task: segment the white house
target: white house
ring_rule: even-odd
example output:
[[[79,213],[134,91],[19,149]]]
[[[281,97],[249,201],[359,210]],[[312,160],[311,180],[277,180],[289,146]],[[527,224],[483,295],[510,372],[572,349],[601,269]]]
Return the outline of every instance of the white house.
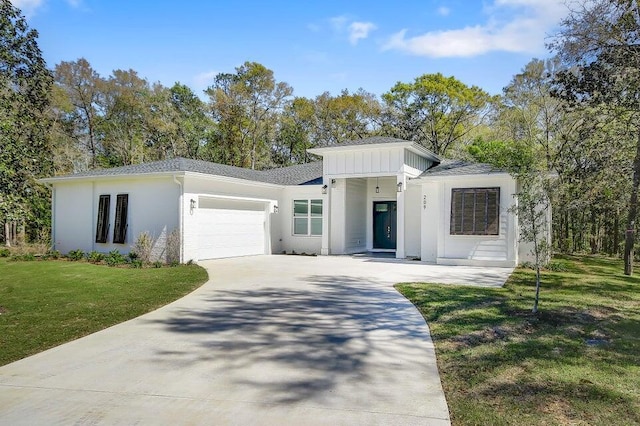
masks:
[[[396,258],[416,258],[426,262],[459,265],[514,266],[523,258],[525,250],[518,242],[518,218],[509,209],[515,201],[516,182],[509,174],[486,165],[441,159],[416,143],[387,137],[373,137],[308,151],[323,158],[319,162],[263,171],[256,171],[196,160],[180,158],[43,179],[52,189],[52,239],[54,248],[64,253],[76,249],[105,252],[116,249],[126,254],[141,233],[148,232],[155,240],[155,256],[165,257],[167,235],[179,235],[180,261],[287,252],[329,255],[365,252],[394,252]]]

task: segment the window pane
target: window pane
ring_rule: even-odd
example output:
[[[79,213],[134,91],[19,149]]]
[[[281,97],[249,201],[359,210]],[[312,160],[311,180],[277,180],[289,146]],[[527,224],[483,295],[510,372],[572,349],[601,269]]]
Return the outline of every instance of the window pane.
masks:
[[[308,235],[308,219],[306,218],[294,218],[294,234],[297,235]]]
[[[126,242],[127,225],[128,205],[128,194],[118,194],[116,202],[116,211],[113,241],[113,243],[122,244]]]
[[[322,216],[322,200],[311,200],[311,215],[314,216]]]
[[[99,201],[97,221],[96,228],[96,236],[95,241],[98,243],[106,243],[108,238],[109,224],[110,196],[111,195],[100,195]]]
[[[322,235],[322,218],[312,218],[311,221],[311,235]]]
[[[452,190],[451,205],[451,214],[450,233],[453,235],[499,235],[499,210],[500,188],[457,188]]]
[[[307,216],[308,214],[308,201],[306,200],[294,200],[294,216]]]

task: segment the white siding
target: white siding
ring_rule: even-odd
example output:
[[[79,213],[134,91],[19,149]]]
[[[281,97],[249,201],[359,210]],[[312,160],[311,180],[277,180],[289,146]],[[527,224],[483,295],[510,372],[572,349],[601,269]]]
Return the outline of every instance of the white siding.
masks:
[[[386,174],[396,174],[400,172],[404,164],[405,156],[403,147],[386,147],[384,148],[367,148],[326,153],[323,157],[324,161],[324,171],[325,177],[345,177],[372,176]]]
[[[366,250],[366,239],[367,187],[366,179],[360,178],[346,179],[346,207],[345,230],[345,247],[344,251],[347,253],[354,253]]]

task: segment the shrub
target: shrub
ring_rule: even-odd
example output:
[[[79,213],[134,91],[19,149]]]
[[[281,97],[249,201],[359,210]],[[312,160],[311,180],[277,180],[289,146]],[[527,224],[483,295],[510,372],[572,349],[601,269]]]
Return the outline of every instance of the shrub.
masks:
[[[552,260],[548,263],[547,268],[549,271],[558,272],[568,272],[569,268],[569,266],[566,261],[558,260]]]
[[[166,261],[169,265],[173,265],[174,263],[179,264],[180,260],[180,235],[179,230],[175,229],[168,234],[166,244]]]
[[[9,257],[11,253],[9,249],[7,248],[1,248],[0,251],[0,257]]]
[[[133,259],[130,264],[132,268],[139,269],[143,267],[143,263],[141,260],[137,259]]]
[[[138,235],[130,254],[135,254],[137,259],[140,259],[144,263],[149,263],[153,246],[153,240],[148,232],[143,232]]]
[[[161,261],[155,261],[154,263],[153,261],[153,266],[156,268],[162,268],[163,264]]]
[[[77,250],[73,250],[71,251],[67,254],[67,258],[72,261],[79,261],[83,259],[84,257],[84,253],[82,250],[78,249]]]
[[[36,259],[35,255],[31,253],[25,253],[23,254],[18,254],[11,256],[10,260],[13,261],[35,261]]]
[[[124,255],[123,255],[116,249],[115,249],[111,251],[105,256],[105,260],[108,266],[115,266],[121,264],[126,263],[126,259]]]
[[[88,262],[96,264],[102,262],[106,256],[102,253],[98,252],[94,250],[95,251],[92,251],[86,255]]]
[[[51,250],[51,249],[46,252],[46,253],[42,255],[42,259],[45,260],[51,259],[55,260],[60,258],[61,255],[59,251],[57,250]]]

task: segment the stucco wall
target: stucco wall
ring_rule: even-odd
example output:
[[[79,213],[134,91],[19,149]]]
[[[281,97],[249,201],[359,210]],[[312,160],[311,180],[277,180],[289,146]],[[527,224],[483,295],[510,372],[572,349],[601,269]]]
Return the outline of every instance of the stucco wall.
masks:
[[[94,250],[104,253],[116,249],[122,253],[128,253],[139,235],[147,231],[154,240],[153,254],[157,257],[163,257],[165,253],[165,244],[168,233],[178,228],[178,187],[170,177],[161,178],[97,180],[81,182],[61,182],[55,184],[54,228],[54,238],[55,248],[63,253],[76,249],[80,249],[86,252]],[[116,198],[118,194],[128,194],[128,226],[125,244],[113,244]],[[95,236],[99,196],[110,194],[109,234],[107,243],[95,243]]]
[[[420,257],[421,243],[420,233],[421,225],[421,212],[423,208],[421,199],[422,191],[420,185],[408,185],[405,194],[405,256],[412,257]]]
[[[322,194],[321,185],[303,185],[301,186],[290,186],[285,188],[281,196],[278,214],[274,215],[274,220],[277,219],[278,225],[278,250],[273,249],[273,253],[279,253],[283,251],[290,253],[295,251],[297,253],[320,254],[322,243],[322,236],[302,236],[293,234],[293,200],[297,199],[301,200],[318,199],[323,199],[323,215],[328,214],[326,201],[327,196]]]
[[[426,206],[422,214],[421,257],[423,261],[451,264],[491,264],[505,266],[514,266],[517,261],[517,222],[515,216],[508,210],[514,204],[515,182],[509,175],[491,175],[462,177],[454,176],[447,179],[423,183],[423,196],[426,196]],[[500,197],[499,235],[478,236],[474,235],[450,235],[451,190],[455,188],[473,188],[500,187]]]

